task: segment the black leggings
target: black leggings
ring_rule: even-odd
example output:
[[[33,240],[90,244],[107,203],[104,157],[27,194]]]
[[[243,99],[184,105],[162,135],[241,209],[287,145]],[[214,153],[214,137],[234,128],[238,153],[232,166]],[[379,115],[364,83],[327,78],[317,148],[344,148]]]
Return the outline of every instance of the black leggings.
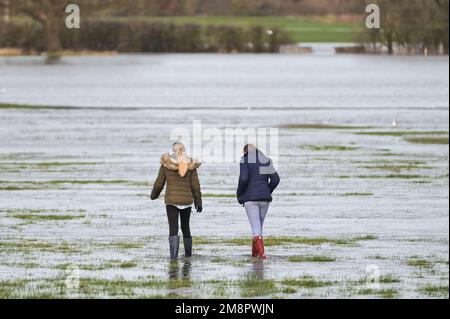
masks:
[[[180,215],[181,223],[181,228],[184,238],[191,238],[190,227],[190,223],[191,207],[184,209],[179,209],[175,206],[171,205],[166,205],[166,208],[169,225],[170,232],[170,236],[174,236],[178,235],[178,220]]]

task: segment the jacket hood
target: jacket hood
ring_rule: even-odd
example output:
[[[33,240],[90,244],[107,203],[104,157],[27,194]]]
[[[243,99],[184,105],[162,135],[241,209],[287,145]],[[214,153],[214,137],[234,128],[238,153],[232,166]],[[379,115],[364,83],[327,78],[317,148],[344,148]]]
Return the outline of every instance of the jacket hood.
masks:
[[[271,159],[265,155],[262,151],[258,150],[257,150],[245,154],[241,159],[241,163],[253,163],[257,162],[261,165],[266,166],[271,165]]]
[[[176,158],[171,156],[171,154],[167,153],[166,153],[162,155],[160,160],[160,164],[167,168],[167,169],[175,171],[178,170],[178,164]],[[200,167],[201,163],[198,161],[189,157],[188,160],[189,160],[188,167],[189,170],[193,170]]]

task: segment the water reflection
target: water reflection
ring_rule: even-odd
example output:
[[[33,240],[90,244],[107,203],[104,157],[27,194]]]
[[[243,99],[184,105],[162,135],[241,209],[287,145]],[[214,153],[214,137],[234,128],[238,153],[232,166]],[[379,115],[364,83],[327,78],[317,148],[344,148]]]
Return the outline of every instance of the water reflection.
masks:
[[[247,298],[257,297],[270,295],[275,292],[276,285],[274,281],[265,279],[265,269],[264,262],[258,259],[254,259],[251,266],[247,272],[245,273],[243,278],[240,282],[241,294],[242,297]]]
[[[168,274],[169,280],[190,280],[192,264],[190,259],[185,259],[181,262],[182,266],[180,271],[180,261],[176,260],[173,260],[169,261],[168,270]]]
[[[252,262],[251,274],[254,279],[259,280],[264,280],[264,261],[259,259],[254,259]]]
[[[62,61],[62,57],[58,55],[50,55],[46,57],[45,62],[46,65],[51,65],[60,64]]]

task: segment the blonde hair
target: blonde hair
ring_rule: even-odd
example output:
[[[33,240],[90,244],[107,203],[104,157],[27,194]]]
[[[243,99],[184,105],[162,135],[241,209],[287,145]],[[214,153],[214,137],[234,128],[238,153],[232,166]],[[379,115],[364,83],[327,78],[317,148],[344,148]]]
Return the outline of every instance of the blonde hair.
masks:
[[[188,170],[188,166],[189,160],[188,155],[187,157],[186,152],[184,144],[180,142],[177,142],[172,145],[172,150],[176,157],[176,159],[178,166],[178,172],[180,177],[184,177],[186,174]]]

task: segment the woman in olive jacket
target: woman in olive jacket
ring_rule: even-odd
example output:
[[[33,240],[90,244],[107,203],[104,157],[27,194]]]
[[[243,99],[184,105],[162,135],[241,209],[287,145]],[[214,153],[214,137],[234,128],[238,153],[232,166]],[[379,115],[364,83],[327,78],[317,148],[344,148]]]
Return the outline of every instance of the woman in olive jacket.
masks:
[[[186,155],[185,147],[182,143],[178,142],[173,144],[172,149],[172,153],[163,154],[160,160],[160,167],[159,172],[151,193],[151,200],[157,199],[167,183],[165,194],[165,201],[170,233],[169,235],[170,255],[170,259],[177,259],[179,250],[180,238],[178,235],[178,220],[181,219],[181,227],[186,257],[191,257],[192,253],[192,237],[190,231],[190,217],[193,203],[198,213],[202,211],[202,197],[200,184],[197,171],[201,164]]]

